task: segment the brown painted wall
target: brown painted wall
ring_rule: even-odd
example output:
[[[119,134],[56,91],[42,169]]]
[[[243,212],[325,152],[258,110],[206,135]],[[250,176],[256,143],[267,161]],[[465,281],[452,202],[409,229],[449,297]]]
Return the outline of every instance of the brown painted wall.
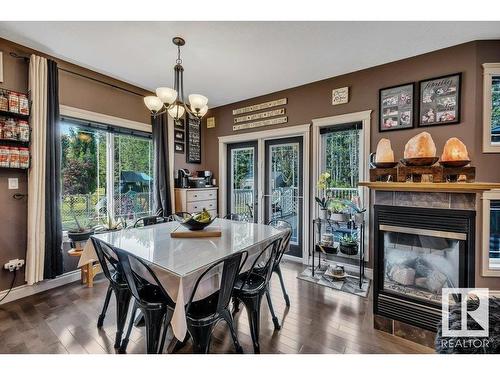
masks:
[[[60,70],[59,80],[60,84],[60,104],[145,123],[150,123],[149,113],[143,104],[142,96],[150,94],[147,91],[66,62],[61,60],[52,58],[58,62],[59,67],[118,86],[122,88],[136,93],[127,92],[93,80]],[[27,172],[19,172],[0,169],[0,212],[4,213],[2,223],[0,227],[0,262],[1,266],[10,259],[26,257],[26,231],[27,209],[26,200],[16,201],[11,196],[16,192],[27,193]],[[11,51],[21,55],[36,53],[43,56],[51,57],[0,38],[0,49],[3,53],[4,82],[0,83],[0,87],[25,92],[28,88],[28,65],[25,61],[8,56]],[[9,288],[12,275],[0,269],[0,291]],[[19,177],[19,190],[7,190],[7,177]],[[24,283],[24,271],[17,276],[16,286]]]
[[[380,138],[385,137],[390,139],[397,159],[401,157],[407,140],[416,134],[424,130],[431,133],[440,153],[445,142],[450,136],[457,136],[466,143],[473,163],[477,168],[477,181],[500,182],[500,154],[481,154],[481,134],[482,83],[481,64],[485,62],[498,62],[500,58],[500,41],[478,41],[460,45],[399,61],[304,85],[212,109],[207,117],[215,116],[217,128],[205,129],[205,150],[214,150],[205,154],[205,166],[218,174],[218,137],[233,134],[233,109],[284,97],[288,98],[286,109],[288,124],[255,129],[248,132],[310,123],[312,119],[372,109],[371,148],[373,152]],[[378,129],[378,91],[382,88],[439,76],[462,71],[462,108],[460,124],[436,127],[418,128],[402,131],[380,133]],[[331,89],[349,86],[349,104],[335,106],[331,106]]]

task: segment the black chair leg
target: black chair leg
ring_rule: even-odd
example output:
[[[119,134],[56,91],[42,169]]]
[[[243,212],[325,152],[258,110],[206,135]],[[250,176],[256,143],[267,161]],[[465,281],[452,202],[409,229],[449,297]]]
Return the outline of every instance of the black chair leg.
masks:
[[[223,313],[223,317],[227,324],[229,328],[232,337],[236,352],[242,355],[243,351],[243,350],[239,342],[234,326],[234,324],[231,313],[230,314],[229,310],[225,310]]]
[[[159,350],[160,342],[160,335],[161,335],[164,318],[166,311],[165,309],[145,309],[143,310],[145,321],[146,331],[146,335],[147,349],[146,347],[147,354],[158,354]]]
[[[115,289],[116,302],[117,320],[116,318],[117,329],[114,347],[116,348],[120,348],[122,340],[122,335],[124,327],[125,326],[128,313],[131,296],[130,290],[126,289]]]
[[[173,316],[174,310],[172,309],[167,308],[167,311],[165,315],[163,326],[163,331],[159,351],[160,354],[163,353],[164,346],[168,329],[170,323]]]
[[[247,311],[250,328],[251,335],[255,354],[260,354],[259,336],[260,324],[260,306],[262,298],[261,294],[252,297],[246,298],[242,298],[242,301],[245,306]]]
[[[118,352],[122,354],[125,353],[129,342],[129,338],[131,333],[132,328],[134,324],[138,309],[138,306],[135,300],[133,306],[129,320],[129,322],[125,336],[122,341],[119,349]]]
[[[188,323],[188,327],[189,333],[193,341],[193,349],[194,353],[199,354],[208,354],[210,345],[210,341],[214,324],[214,323],[209,324],[202,326],[193,326]]]
[[[271,314],[275,330],[280,330],[281,327],[280,326],[278,319],[275,314],[271,299],[270,294],[268,289],[266,289],[266,296],[268,304],[269,309]]]
[[[98,318],[97,325],[98,328],[102,328],[105,317],[110,300],[112,292],[112,288],[111,285],[108,285],[108,289],[107,290],[105,299],[102,311]]]
[[[290,307],[290,300],[288,294],[287,294],[283,278],[281,270],[279,264],[275,267],[274,271],[278,274],[283,294],[286,304],[287,307]]]
[[[233,315],[240,311],[240,310],[239,306],[240,302],[237,298],[233,297],[232,302],[233,300],[233,308],[232,313]]]

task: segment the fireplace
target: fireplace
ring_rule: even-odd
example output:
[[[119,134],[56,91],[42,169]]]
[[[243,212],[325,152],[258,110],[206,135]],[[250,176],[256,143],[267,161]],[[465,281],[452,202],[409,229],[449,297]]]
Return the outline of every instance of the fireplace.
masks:
[[[374,294],[374,314],[435,332],[441,317],[441,288],[464,287],[474,287],[474,244],[475,212],[470,210],[375,205],[374,237],[375,241]]]

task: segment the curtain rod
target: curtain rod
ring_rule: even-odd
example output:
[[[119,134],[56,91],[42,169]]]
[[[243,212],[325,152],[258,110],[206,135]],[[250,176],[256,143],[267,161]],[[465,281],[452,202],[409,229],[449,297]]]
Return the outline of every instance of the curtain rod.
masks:
[[[130,93],[138,96],[143,97],[144,95],[136,92],[104,81],[91,77],[87,76],[83,74],[72,71],[58,66],[58,70],[61,70],[68,73],[79,76],[83,78],[91,80],[111,87]],[[29,57],[20,55],[12,51],[9,55],[15,58],[22,59],[28,62],[29,61]]]

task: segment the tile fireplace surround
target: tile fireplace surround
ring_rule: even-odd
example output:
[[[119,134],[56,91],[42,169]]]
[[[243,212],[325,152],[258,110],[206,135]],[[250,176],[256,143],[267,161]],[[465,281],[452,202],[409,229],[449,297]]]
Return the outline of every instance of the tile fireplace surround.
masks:
[[[449,210],[450,214],[459,210],[465,210],[473,216],[476,210],[476,194],[459,192],[426,192],[404,191],[388,191],[376,190],[374,202],[376,207],[387,207],[391,210],[399,211],[398,206],[403,211],[413,207],[420,212],[431,212],[435,214],[441,212],[442,217],[447,217],[445,210]],[[383,313],[388,309],[405,310],[405,296],[398,301],[398,305],[382,307],[384,294],[381,290],[387,285],[386,269],[384,265],[386,261],[383,257],[389,257],[384,255],[386,251],[385,246],[380,245],[380,241],[375,241],[376,258],[383,259],[374,265],[380,272],[378,287],[381,293],[374,292],[374,303],[376,311],[374,318],[374,328],[392,334],[429,347],[434,347],[435,334],[434,330],[424,328],[417,323],[413,326],[411,317],[399,320],[393,319],[394,315]],[[424,253],[443,253],[438,250],[424,250],[415,245],[410,246],[401,244],[395,247],[410,249],[417,248]],[[434,307],[434,321],[439,312],[440,302]],[[474,252],[474,244],[468,248],[470,252]],[[441,295],[436,294],[434,299],[439,300]],[[469,255],[473,263],[474,253]],[[465,251],[463,256],[467,256],[467,248]],[[374,224],[377,226],[374,231],[378,230],[378,224]],[[472,234],[475,226],[472,224]],[[462,258],[459,263],[464,263]],[[413,302],[408,302],[410,307]],[[464,276],[461,275],[461,283]],[[410,299],[415,296],[410,295]]]

